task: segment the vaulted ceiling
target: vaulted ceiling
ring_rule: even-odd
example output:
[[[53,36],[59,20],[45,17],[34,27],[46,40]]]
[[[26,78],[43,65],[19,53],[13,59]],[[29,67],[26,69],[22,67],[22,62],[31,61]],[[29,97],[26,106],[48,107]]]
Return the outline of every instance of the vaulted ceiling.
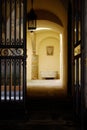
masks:
[[[47,1],[43,0],[33,0],[33,7],[37,15],[37,19],[40,20],[48,20],[58,24],[61,26],[65,25],[64,24],[63,22],[67,13],[68,7],[68,1],[70,0],[45,0]],[[28,0],[27,3],[27,13],[30,11],[31,7],[31,0]]]

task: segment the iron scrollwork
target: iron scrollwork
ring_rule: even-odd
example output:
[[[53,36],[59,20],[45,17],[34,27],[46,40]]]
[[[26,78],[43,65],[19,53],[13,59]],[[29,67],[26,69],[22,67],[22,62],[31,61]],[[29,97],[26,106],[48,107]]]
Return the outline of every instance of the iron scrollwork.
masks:
[[[0,52],[0,56],[23,56],[23,49],[21,48],[4,48],[2,49],[1,47]]]

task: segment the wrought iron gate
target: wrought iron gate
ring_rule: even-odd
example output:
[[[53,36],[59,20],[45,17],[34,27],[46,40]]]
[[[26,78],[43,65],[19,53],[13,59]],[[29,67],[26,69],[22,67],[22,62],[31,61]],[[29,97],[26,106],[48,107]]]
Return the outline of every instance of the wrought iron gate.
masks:
[[[82,76],[82,69],[81,71],[82,65],[82,47],[81,49],[82,43],[82,37],[81,33],[82,29],[82,18],[81,14],[82,16],[81,12],[82,8],[81,0],[74,0],[73,3],[73,22],[72,20],[73,24],[72,30],[73,36],[73,64],[74,62],[73,66],[74,64],[73,69],[73,78],[74,94],[74,104],[76,117],[81,118],[81,113],[82,115],[81,110],[82,109],[81,106],[82,108],[81,104],[82,106],[81,101],[82,100],[81,97],[82,91],[81,91],[83,86],[82,85],[82,80],[81,82]]]
[[[23,102],[25,101],[26,83],[26,17],[26,0],[0,0],[0,101],[3,102],[8,102],[6,101],[13,102],[18,101]]]

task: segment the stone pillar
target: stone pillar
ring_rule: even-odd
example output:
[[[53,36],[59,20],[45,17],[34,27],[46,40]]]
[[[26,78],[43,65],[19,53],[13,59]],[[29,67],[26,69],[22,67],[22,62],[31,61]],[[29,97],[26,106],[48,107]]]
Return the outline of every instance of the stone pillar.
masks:
[[[31,74],[32,72],[31,77],[32,75],[32,80],[34,80],[38,79],[38,55],[32,55],[32,69]]]
[[[34,80],[38,79],[38,55],[36,55],[36,36],[35,32],[33,32],[31,33],[31,37],[32,51],[32,65],[31,63],[32,67],[30,68],[32,68],[31,73],[31,79]]]
[[[36,55],[36,33],[34,32],[31,33],[31,38],[32,50],[33,55]]]

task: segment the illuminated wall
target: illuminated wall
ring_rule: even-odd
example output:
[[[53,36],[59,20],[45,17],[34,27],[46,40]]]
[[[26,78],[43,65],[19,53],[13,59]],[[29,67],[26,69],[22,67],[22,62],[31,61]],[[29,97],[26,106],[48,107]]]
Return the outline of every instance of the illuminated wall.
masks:
[[[40,72],[53,71],[58,71],[56,72],[60,73],[60,43],[59,38],[57,38],[53,37],[53,35],[54,33],[50,31],[45,31],[44,33],[40,34],[40,37],[44,35],[44,38],[40,41],[38,50],[39,60],[39,67],[38,65],[39,69],[38,71],[39,75],[40,77]],[[52,54],[49,54],[49,48],[51,48],[52,52]],[[38,36],[39,38],[39,33]]]

